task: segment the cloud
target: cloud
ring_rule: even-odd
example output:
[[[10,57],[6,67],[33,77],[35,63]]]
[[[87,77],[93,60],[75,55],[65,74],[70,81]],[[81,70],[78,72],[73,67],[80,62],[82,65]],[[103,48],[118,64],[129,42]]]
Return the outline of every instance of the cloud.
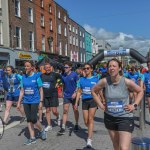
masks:
[[[123,46],[125,48],[132,48],[138,51],[143,55],[146,56],[148,51],[150,47],[150,39],[147,39],[141,36],[137,36],[137,37],[131,34],[127,34],[122,32],[115,33],[104,30],[106,29],[100,28],[98,29],[94,27],[92,27],[89,25],[85,24],[84,27],[85,29],[95,37],[96,37],[97,40],[105,40],[111,44],[112,49],[119,49],[120,46]]]

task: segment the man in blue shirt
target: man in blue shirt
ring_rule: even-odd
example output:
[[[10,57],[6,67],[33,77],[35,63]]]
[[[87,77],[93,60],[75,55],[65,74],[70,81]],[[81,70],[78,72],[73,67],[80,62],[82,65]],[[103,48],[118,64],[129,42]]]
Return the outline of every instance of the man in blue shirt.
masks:
[[[72,63],[68,61],[69,62],[65,62],[64,65],[65,73],[62,77],[62,78],[64,85],[64,101],[63,106],[64,104],[63,111],[62,127],[61,130],[57,133],[60,135],[66,134],[65,133],[66,123],[67,121],[69,109],[70,104],[72,104],[74,106],[75,104],[76,93],[78,77],[77,73],[76,73],[70,70],[72,70]],[[75,119],[76,123],[74,129],[76,132],[78,129],[78,124],[79,114],[78,110],[75,110],[73,106],[73,108],[75,117]]]

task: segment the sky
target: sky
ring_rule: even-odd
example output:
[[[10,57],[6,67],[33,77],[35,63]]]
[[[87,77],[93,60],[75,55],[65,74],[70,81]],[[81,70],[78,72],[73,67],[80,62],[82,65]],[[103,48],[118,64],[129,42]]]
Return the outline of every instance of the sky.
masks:
[[[82,26],[99,40],[103,39],[110,43],[112,47],[112,49],[117,49],[121,46],[124,48],[133,48],[137,50],[142,54],[143,54],[145,57],[150,47],[150,0],[55,0],[56,2],[62,6],[67,10],[70,17]]]

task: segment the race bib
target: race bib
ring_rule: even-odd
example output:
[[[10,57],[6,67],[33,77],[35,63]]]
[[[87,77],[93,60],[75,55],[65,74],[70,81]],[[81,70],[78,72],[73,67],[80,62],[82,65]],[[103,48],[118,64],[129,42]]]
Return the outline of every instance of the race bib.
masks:
[[[47,88],[46,89],[50,88],[50,82],[43,82],[43,88]]]
[[[10,86],[10,89],[9,87],[8,92],[13,93],[15,92],[15,90],[13,86]]]
[[[122,101],[119,101],[115,102],[107,102],[107,108],[108,112],[115,113],[120,113],[124,111],[123,106],[123,102]]]
[[[90,87],[85,87],[82,92],[84,94],[91,94],[91,90]]]
[[[25,90],[25,94],[29,95],[33,95],[34,94],[34,90],[31,88],[26,88]]]

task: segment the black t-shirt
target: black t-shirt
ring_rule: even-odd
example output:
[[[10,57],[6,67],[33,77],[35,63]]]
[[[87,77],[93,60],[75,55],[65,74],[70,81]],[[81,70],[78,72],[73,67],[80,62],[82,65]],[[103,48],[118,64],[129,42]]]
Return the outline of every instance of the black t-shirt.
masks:
[[[48,74],[47,73],[41,74],[41,78],[43,83],[43,87],[44,97],[51,97],[58,94],[57,92],[57,88],[55,88],[57,81],[59,78],[61,81],[61,75],[57,73],[53,72],[52,72]]]

